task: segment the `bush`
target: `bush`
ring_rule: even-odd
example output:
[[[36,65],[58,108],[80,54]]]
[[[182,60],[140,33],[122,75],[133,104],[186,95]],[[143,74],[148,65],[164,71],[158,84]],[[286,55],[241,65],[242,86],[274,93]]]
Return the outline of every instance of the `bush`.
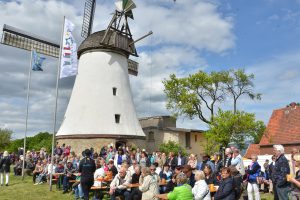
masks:
[[[159,149],[159,151],[166,153],[167,156],[169,153],[170,152],[174,152],[177,156],[177,154],[180,150],[182,153],[182,155],[186,155],[187,154],[184,148],[183,148],[177,143],[173,141],[167,141],[169,142],[160,144]]]

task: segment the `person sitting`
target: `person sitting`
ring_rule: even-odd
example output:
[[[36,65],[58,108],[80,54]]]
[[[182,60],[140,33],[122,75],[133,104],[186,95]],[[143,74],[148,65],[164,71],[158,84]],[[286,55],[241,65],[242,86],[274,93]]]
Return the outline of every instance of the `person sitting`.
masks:
[[[194,196],[194,200],[211,200],[211,197],[209,188],[205,180],[205,175],[203,171],[197,170],[195,173],[195,179],[196,181],[194,186],[192,190],[192,192]]]
[[[158,182],[154,176],[155,175],[152,175],[150,168],[146,167],[144,167],[141,169],[142,173],[141,176],[142,184],[143,185],[139,186],[139,189],[142,193],[142,199],[144,200],[149,199],[153,200],[158,199],[154,197],[156,196],[154,195],[159,194],[159,187]],[[155,169],[154,170],[155,172]]]
[[[220,183],[219,187],[215,195],[214,196],[214,200],[234,200],[235,198],[235,194],[233,184],[233,180],[231,177],[231,173],[230,169],[231,168],[225,167],[221,169],[221,175],[222,179]]]
[[[186,175],[188,179],[188,184],[192,187],[194,187],[195,181],[195,176],[192,172],[192,169],[190,165],[185,165],[182,170],[183,173],[186,174]]]
[[[159,174],[161,180],[164,179],[166,180],[164,181],[168,181],[167,182],[171,180],[172,176],[172,170],[171,172],[170,168],[168,164],[165,164],[163,168],[163,172],[162,170]]]
[[[132,176],[131,183],[133,184],[137,184],[138,182],[141,186],[142,183],[141,168],[139,165],[136,165],[135,168],[135,172]],[[132,188],[131,195],[130,193],[130,198],[128,199],[135,200],[140,200],[142,197],[142,192],[138,189],[140,188]]]
[[[127,169],[131,172],[132,176],[135,172],[135,168],[138,164],[136,159],[135,161],[135,158],[131,160],[131,164],[133,164]]]
[[[96,168],[97,168],[94,174],[94,186],[101,186],[101,183],[105,176],[105,172],[103,167],[101,166],[100,161],[98,158],[96,161]]]
[[[68,160],[67,163],[65,170],[65,173],[63,177],[63,194],[65,194],[68,190],[70,186],[69,185],[69,180],[75,180],[76,176],[72,173],[75,173],[76,171],[76,169],[74,168],[72,163],[71,160]]]
[[[20,158],[16,163],[15,167],[14,168],[14,175],[17,176],[21,176],[22,174],[22,170],[23,160],[23,156],[20,156]]]
[[[156,173],[156,169],[155,165],[151,165],[150,168],[151,175],[153,176],[158,183],[160,183],[161,180],[159,175]]]
[[[120,171],[119,172],[114,178],[110,185],[110,189],[109,193],[111,198],[111,200],[115,200],[116,198],[116,196],[124,196],[125,198],[125,200],[129,200],[130,193],[127,189],[127,185],[130,184],[130,176],[125,172],[127,171],[124,167],[120,167]]]
[[[47,167],[47,160],[46,161],[45,159],[41,165],[42,170],[41,173],[39,173],[38,177],[37,177],[35,185],[40,184],[42,184],[45,180],[46,182],[46,177],[48,172],[46,171],[48,170]]]
[[[234,186],[235,196],[236,200],[239,200],[240,199],[243,192],[243,176],[238,170],[236,167],[237,166],[231,166],[229,167],[230,169],[233,180],[233,184]]]
[[[193,200],[192,188],[188,183],[188,178],[186,174],[182,173],[181,173],[176,176],[176,181],[177,185],[172,192],[168,193],[167,197],[168,197],[169,200],[182,200],[180,199],[189,200]]]
[[[108,166],[108,170],[112,172],[113,178],[118,174],[118,170],[117,169],[114,165],[114,161],[111,159],[110,161],[109,159]]]
[[[173,174],[171,179],[167,184],[165,188],[165,191],[163,192],[168,193],[172,191],[173,191],[174,187],[178,186],[177,185],[176,180],[176,176],[180,173],[182,173],[182,168],[181,166],[177,166],[175,169],[174,174]]]
[[[37,176],[39,176],[39,175],[42,171],[43,170],[41,162],[41,160],[38,160],[35,166],[35,169],[33,171],[33,182],[35,185],[36,181]]]
[[[198,165],[198,161],[197,160],[196,155],[192,154],[190,154],[189,159],[187,163],[187,165],[190,165],[192,169],[196,169],[197,165]]]
[[[204,167],[204,170],[203,171],[205,175],[205,180],[208,185],[212,184],[217,185],[218,185],[218,181],[216,176],[215,173],[213,173],[211,166],[206,164]]]

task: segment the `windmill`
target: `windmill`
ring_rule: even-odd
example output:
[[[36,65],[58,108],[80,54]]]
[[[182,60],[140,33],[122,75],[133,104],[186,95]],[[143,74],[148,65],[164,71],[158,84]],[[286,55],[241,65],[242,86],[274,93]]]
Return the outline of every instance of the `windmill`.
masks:
[[[137,7],[132,0],[119,0],[115,2],[116,8],[107,29],[92,33],[92,27],[95,9],[95,0],[86,0],[83,20],[82,35],[85,39],[81,44],[78,49],[77,55],[79,60],[78,65],[78,74],[76,78],[70,100],[65,115],[64,119],[57,133],[57,141],[60,143],[70,144],[75,151],[79,152],[88,147],[93,147],[98,148],[112,143],[118,146],[124,143],[138,145],[145,145],[145,135],[141,127],[137,118],[130,87],[129,78],[129,74],[137,76],[138,72],[138,63],[129,59],[129,56],[138,56],[135,46],[136,42],[153,33],[151,32],[140,38],[134,41],[129,27],[128,20],[134,18],[132,10]]]

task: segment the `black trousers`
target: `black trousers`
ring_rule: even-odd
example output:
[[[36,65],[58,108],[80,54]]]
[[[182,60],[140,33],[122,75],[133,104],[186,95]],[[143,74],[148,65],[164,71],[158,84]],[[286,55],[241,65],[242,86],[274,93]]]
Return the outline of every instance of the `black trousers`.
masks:
[[[89,200],[89,195],[90,189],[94,183],[93,181],[89,181],[85,182],[81,182],[81,185],[84,196],[84,200]]]

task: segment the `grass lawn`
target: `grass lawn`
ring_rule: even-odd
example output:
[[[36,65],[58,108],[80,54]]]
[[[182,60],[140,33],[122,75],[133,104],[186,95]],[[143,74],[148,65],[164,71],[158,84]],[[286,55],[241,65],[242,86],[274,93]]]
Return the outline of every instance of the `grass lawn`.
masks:
[[[56,185],[53,185],[52,190],[53,191],[49,191],[49,185],[45,183],[46,184],[38,185],[33,185],[31,176],[26,176],[23,182],[20,176],[14,177],[12,172],[10,178],[10,183],[8,187],[4,186],[0,187],[0,200],[55,200],[72,200],[74,199],[74,195],[70,193],[64,194],[63,195],[61,190],[56,189]],[[264,200],[272,200],[274,196],[267,194],[261,194],[261,199]]]

